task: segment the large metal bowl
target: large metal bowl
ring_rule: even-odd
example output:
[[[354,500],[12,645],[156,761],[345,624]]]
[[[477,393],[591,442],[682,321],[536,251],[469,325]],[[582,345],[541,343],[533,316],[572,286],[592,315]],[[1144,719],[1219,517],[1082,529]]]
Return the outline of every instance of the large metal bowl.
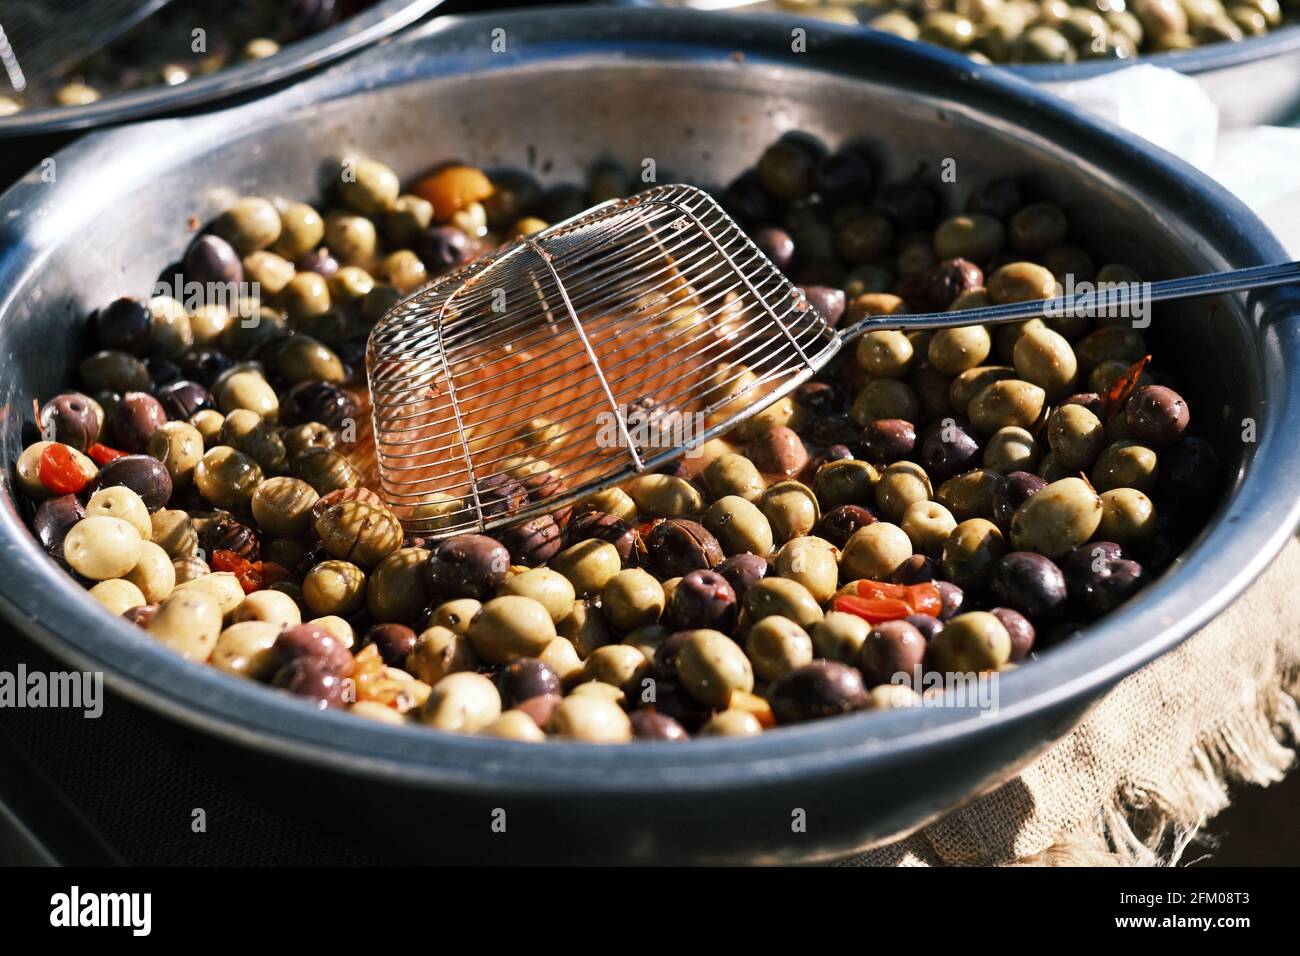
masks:
[[[1024,82],[934,49],[889,38],[812,29],[808,53],[791,53],[787,32],[778,25],[661,11],[568,9],[439,22],[270,99],[203,117],[162,121],[96,134],[57,155],[57,183],[32,173],[0,199],[0,352],[13,357],[0,376],[4,407],[0,451],[14,463],[33,399],[61,389],[82,347],[85,315],[118,294],[143,292],[185,246],[187,218],[208,219],[240,192],[310,197],[315,176],[337,175],[338,156],[373,153],[408,178],[446,159],[530,168],[547,182],[573,178],[598,156],[614,155],[635,168],[652,156],[661,176],[719,184],[738,174],[777,134],[798,127],[833,142],[864,136],[877,145],[886,178],[956,159],[959,183],[941,187],[955,206],[966,189],[995,174],[1022,174],[1065,206],[1089,240],[1151,277],[1280,261],[1284,251],[1250,211],[1190,167],[1133,138],[1115,136]],[[1300,411],[1300,301],[1280,290],[1252,301],[1191,302],[1167,309],[1151,331],[1155,354],[1180,374],[1195,413],[1230,469],[1231,494],[1210,518],[1208,531],[1173,570],[1123,610],[1002,679],[997,713],[938,708],[856,715],[773,731],[756,740],[706,739],[679,746],[531,745],[378,725],[337,713],[318,713],[291,697],[181,660],[124,621],[108,616],[45,556],[21,521],[8,477],[0,517],[0,571],[7,619],[65,661],[102,671],[119,692],[202,733],[204,752],[223,752],[270,796],[418,858],[480,860],[749,861],[828,858],[922,823],[1001,780],[1069,731],[1092,702],[1122,677],[1170,649],[1223,609],[1272,558],[1297,522],[1300,449],[1289,427]],[[1258,442],[1240,443],[1243,417],[1258,420]],[[506,53],[490,52],[496,28],[505,29]],[[506,812],[506,833],[492,827],[497,807]],[[790,826],[801,808],[807,830]]]
[[[1091,60],[1068,64],[1019,64],[1006,67],[1016,74],[1054,90],[1139,63],[1183,73],[1196,78],[1219,109],[1221,127],[1228,128],[1274,124],[1296,119],[1300,106],[1300,24],[1291,24],[1257,37],[1233,43],[1215,43],[1189,50],[1142,55],[1136,60]],[[738,9],[756,4],[757,0],[607,0],[617,5],[707,10]],[[795,10],[744,14],[748,16],[786,16],[804,24],[809,18],[800,16]]]
[[[35,136],[60,131],[104,126],[164,113],[171,114],[206,103],[273,86],[353,52],[405,28],[439,5],[442,0],[379,0],[370,7],[325,30],[289,44],[276,55],[260,61],[232,66],[176,86],[159,85],[115,94],[84,106],[50,107],[26,110],[0,118],[0,138]]]

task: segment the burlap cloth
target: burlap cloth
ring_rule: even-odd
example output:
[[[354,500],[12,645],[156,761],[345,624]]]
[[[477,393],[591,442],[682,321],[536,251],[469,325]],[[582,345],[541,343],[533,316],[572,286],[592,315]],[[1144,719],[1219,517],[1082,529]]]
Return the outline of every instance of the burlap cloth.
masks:
[[[1267,785],[1281,780],[1295,759],[1292,748],[1300,739],[1300,545],[1294,538],[1279,557],[1230,609],[1173,651],[1124,680],[1094,706],[1077,728],[1016,778],[916,832],[844,861],[850,865],[1004,865],[1008,864],[1165,865],[1176,863],[1207,821],[1229,805],[1228,786],[1235,784]]]

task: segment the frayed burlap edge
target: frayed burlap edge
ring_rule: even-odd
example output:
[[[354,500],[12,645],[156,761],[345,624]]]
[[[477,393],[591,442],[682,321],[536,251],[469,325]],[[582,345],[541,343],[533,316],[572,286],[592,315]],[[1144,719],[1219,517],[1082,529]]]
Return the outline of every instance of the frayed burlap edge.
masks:
[[[1294,763],[1297,754],[1283,741],[1300,742],[1300,708],[1297,704],[1297,688],[1294,683],[1287,689],[1264,695],[1258,713],[1240,716],[1197,743],[1188,762],[1167,784],[1158,788],[1129,785],[1115,795],[1111,804],[1102,809],[1100,828],[1063,833],[1058,842],[1036,855],[1017,860],[1013,865],[1088,866],[1177,866],[1189,848],[1202,842],[1201,829],[1230,803],[1230,787],[1235,784],[1266,786],[1280,781]]]
[[[1294,764],[1300,739],[1300,599],[1292,585],[1300,570],[1300,545],[1294,540],[1229,611],[1167,656],[1129,678],[1094,707],[1078,728],[1012,781],[923,828],[852,856],[840,865],[909,866],[961,865],[1072,866],[1173,866],[1192,858],[1189,849],[1213,849],[1213,841],[1204,835],[1205,824],[1228,806],[1233,786],[1266,786],[1280,781]],[[1162,721],[1181,706],[1184,727],[1165,743],[1164,758],[1149,759],[1143,750],[1151,740],[1141,724]]]

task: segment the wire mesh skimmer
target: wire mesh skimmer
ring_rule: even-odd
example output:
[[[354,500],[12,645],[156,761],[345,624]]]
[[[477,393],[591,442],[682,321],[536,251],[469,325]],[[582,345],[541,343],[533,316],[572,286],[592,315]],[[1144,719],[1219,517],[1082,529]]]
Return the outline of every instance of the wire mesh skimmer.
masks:
[[[929,315],[873,316],[836,332],[708,194],[687,185],[667,185],[596,207],[463,267],[394,307],[370,334],[367,360],[381,492],[408,530],[434,537],[493,528],[552,511],[681,456],[787,394],[824,367],[846,342],[873,328],[939,328],[1024,320],[1067,308],[1112,312],[1133,305],[1135,295],[1148,302],[1298,281],[1300,268],[1293,264],[1103,290],[1098,293]]]

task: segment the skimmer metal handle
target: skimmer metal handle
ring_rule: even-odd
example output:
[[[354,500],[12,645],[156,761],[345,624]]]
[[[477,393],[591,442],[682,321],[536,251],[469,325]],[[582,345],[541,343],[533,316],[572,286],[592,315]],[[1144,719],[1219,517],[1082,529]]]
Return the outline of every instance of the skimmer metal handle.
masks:
[[[841,341],[849,341],[869,331],[887,329],[939,329],[981,324],[998,324],[1056,315],[1113,315],[1144,308],[1157,302],[1273,287],[1300,282],[1300,262],[1289,262],[1152,282],[1122,283],[1103,283],[1072,295],[950,312],[868,317],[840,331]]]

